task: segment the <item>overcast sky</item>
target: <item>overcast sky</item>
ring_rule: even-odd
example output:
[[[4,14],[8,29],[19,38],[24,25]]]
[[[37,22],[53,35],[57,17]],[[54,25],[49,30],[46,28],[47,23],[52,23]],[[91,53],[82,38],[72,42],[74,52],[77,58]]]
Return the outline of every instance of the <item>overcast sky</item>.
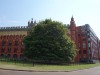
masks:
[[[73,16],[75,20],[75,22],[77,26],[87,24],[89,24],[92,28],[99,38],[100,38],[100,0],[0,0],[0,27],[17,26],[25,26],[27,25],[27,21],[31,20],[32,17],[35,20],[40,21],[38,20],[43,20],[47,18],[51,18],[51,19],[63,22],[64,24],[68,24],[70,23],[70,19],[72,15],[73,15]]]

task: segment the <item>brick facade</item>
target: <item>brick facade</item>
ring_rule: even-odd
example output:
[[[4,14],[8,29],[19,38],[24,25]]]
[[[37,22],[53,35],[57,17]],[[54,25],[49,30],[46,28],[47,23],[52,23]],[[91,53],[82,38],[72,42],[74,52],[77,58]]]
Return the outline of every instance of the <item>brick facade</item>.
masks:
[[[75,23],[74,19],[72,16],[70,23],[69,31],[67,31],[71,33],[67,35],[70,35],[70,37],[75,43],[76,47],[78,50],[77,55],[75,59],[76,62],[94,62],[99,60],[100,58],[99,59],[100,55],[99,57],[100,47],[100,41],[98,37],[97,37],[95,33],[92,29],[89,24],[87,24],[80,26],[76,26]]]
[[[78,51],[77,52],[77,56],[76,54],[75,61],[78,62],[91,62],[96,61],[100,59],[100,41],[92,29],[89,24],[87,24],[80,26],[76,26],[73,16],[72,17],[70,23],[70,25],[68,31],[68,35],[71,39],[72,40],[75,42],[75,45]],[[22,42],[25,36],[27,36],[29,34],[29,30],[33,27],[32,26],[36,24],[36,21],[34,21],[34,23],[32,18],[31,22],[28,22],[28,26],[14,27],[0,27],[0,57],[4,57],[5,55],[9,57],[10,58],[21,58],[23,55],[23,50],[24,48]]]
[[[0,57],[2,57],[6,56],[10,58],[16,58],[20,59],[23,55],[23,51],[24,47],[22,42],[25,36],[27,36],[29,34],[29,30],[30,30],[32,26],[36,24],[35,20],[33,24],[33,18],[31,22],[28,22],[28,26],[24,26],[10,27],[0,27]]]

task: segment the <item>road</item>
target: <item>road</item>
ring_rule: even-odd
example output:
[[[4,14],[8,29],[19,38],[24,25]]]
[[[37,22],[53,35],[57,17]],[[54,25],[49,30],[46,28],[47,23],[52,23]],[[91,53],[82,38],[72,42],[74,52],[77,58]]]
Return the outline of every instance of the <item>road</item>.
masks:
[[[30,72],[22,71],[18,71],[4,70],[0,70],[0,75],[100,75],[100,67],[96,67],[94,68],[88,69],[76,71],[68,72]]]

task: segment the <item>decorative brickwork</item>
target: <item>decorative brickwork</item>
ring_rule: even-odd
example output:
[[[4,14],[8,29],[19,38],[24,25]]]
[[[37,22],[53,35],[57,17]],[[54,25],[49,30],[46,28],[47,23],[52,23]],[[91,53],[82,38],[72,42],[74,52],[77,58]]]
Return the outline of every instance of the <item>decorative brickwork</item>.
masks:
[[[33,24],[33,18],[31,22],[32,23],[28,22],[28,26],[23,26],[9,27],[0,27],[0,57],[2,57],[6,56],[10,58],[15,58],[19,59],[22,58],[23,54],[23,50],[24,48],[22,42],[25,36],[27,36],[29,34],[29,30],[33,27],[32,26],[36,24],[36,22],[35,20]]]
[[[92,29],[89,24],[81,25],[83,26],[77,26],[76,28],[75,22],[73,16],[72,17],[70,23],[70,27],[68,32],[70,32],[70,34],[68,34],[70,37],[75,43],[77,49],[78,49],[76,58],[75,59],[76,62],[95,62],[99,60],[100,58],[100,52],[99,54],[100,50],[100,41],[98,37],[97,37],[95,33]]]

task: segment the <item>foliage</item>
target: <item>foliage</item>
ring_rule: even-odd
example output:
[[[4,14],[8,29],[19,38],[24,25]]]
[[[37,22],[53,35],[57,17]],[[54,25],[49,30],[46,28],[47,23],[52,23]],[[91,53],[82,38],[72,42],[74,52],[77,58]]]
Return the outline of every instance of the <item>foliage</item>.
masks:
[[[41,21],[38,23],[37,24],[34,28],[30,33],[30,35],[26,36],[24,40],[23,41],[25,47],[24,54],[26,57],[36,60],[41,60],[56,61],[69,61],[73,59],[75,55],[76,50],[74,44],[69,38],[66,34],[67,34],[67,29],[62,23],[55,21],[50,20],[52,19],[46,19],[45,21]]]

